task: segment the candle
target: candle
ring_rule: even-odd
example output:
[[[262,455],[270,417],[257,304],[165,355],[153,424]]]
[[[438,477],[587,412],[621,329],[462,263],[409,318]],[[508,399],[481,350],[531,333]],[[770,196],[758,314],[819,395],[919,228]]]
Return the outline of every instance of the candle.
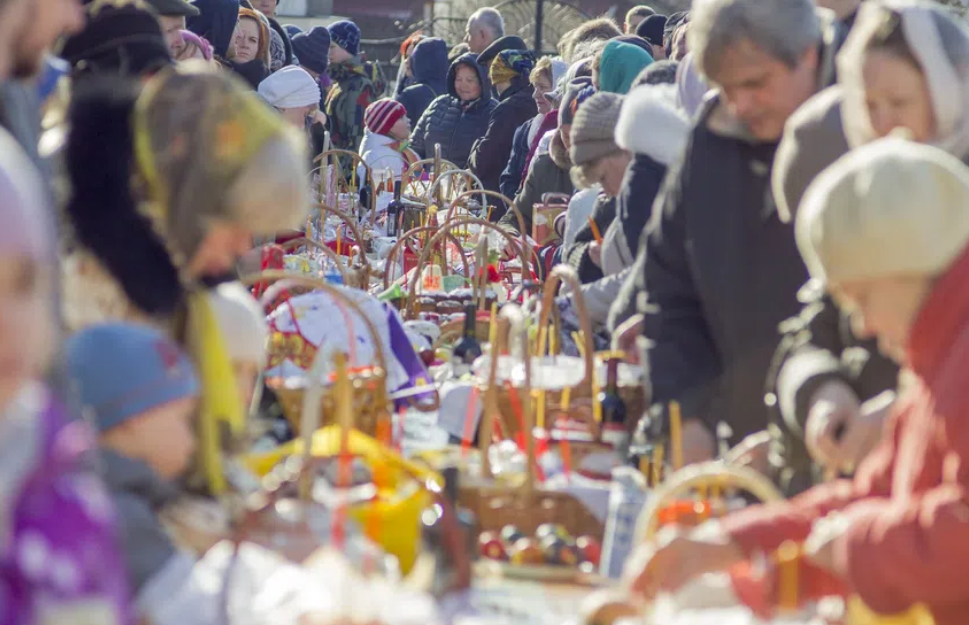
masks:
[[[789,613],[797,610],[799,602],[799,582],[800,548],[796,542],[788,541],[781,545],[776,554],[778,570],[778,606],[780,610]]]
[[[341,255],[342,249],[342,229],[338,225],[337,230],[336,249],[337,255]]]
[[[497,358],[497,319],[498,307],[497,302],[493,302],[491,307],[490,314],[489,341],[491,348],[491,358]]]
[[[591,216],[587,218],[592,230],[595,241],[601,245],[603,240],[599,229],[597,225]]]
[[[546,395],[545,389],[539,389],[537,392],[537,397],[536,418],[537,426],[541,429],[545,428]]]
[[[682,419],[681,410],[679,403],[673,400],[669,405],[670,433],[671,455],[672,467],[674,471],[681,469],[683,465]]]
[[[661,484],[663,476],[664,448],[662,444],[657,444],[653,453],[652,462],[652,486],[655,487]]]

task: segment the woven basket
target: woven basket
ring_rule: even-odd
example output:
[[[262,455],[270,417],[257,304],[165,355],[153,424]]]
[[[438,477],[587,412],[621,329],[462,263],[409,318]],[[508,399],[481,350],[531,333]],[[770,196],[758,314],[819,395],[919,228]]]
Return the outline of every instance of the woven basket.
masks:
[[[464,484],[459,497],[461,504],[476,513],[481,531],[498,531],[506,525],[513,524],[526,533],[533,533],[540,524],[553,522],[562,525],[574,535],[591,535],[602,539],[604,532],[603,525],[584,504],[570,494],[546,489],[536,481],[536,445],[533,436],[526,436],[525,440],[528,463],[525,481],[520,487],[502,485],[490,481],[483,484]],[[491,477],[488,449],[492,439],[494,422],[498,415],[496,385],[491,383],[486,391],[479,442],[482,459],[482,475]],[[499,314],[499,342],[509,335],[512,319],[521,313],[517,306],[508,305]],[[529,393],[524,393],[524,419],[527,431],[532,432],[533,416]],[[492,382],[497,378],[497,358],[492,358],[489,377]],[[527,335],[521,322],[520,339],[527,354]],[[531,378],[530,367],[526,366],[526,387],[530,387]]]
[[[376,217],[376,188],[370,167],[358,153],[346,150],[332,149],[323,152],[312,160],[315,167],[321,171],[319,194],[321,201],[326,197],[326,176],[321,174],[331,164],[337,168],[337,194],[339,194],[341,185],[347,191],[346,184],[347,173],[353,174],[361,165],[365,172],[364,182],[368,183],[373,192],[371,193],[369,210],[371,223],[375,223]],[[353,168],[351,172],[342,172],[342,167],[340,163],[341,158],[349,159]],[[363,243],[362,238],[357,241]]]
[[[409,230],[399,237],[388,253],[384,275],[384,288],[388,289],[395,280],[406,279],[402,277],[393,276],[396,265],[396,260],[403,250],[407,250],[416,255],[420,252],[413,248],[413,244],[421,239],[421,235],[431,238],[438,230],[427,226],[423,226]],[[453,234],[449,233],[445,240],[439,244],[442,253],[446,253],[446,245],[451,242],[457,249],[461,249],[460,241]],[[470,267],[465,257],[461,254],[461,259],[466,277],[470,274]],[[450,269],[449,264],[445,263],[446,269]],[[407,269],[405,266],[405,276]]]
[[[708,491],[714,488],[743,490],[766,503],[783,500],[783,496],[773,483],[757,471],[746,467],[709,462],[686,467],[675,473],[655,491],[638,519],[636,532],[640,542],[644,542],[654,537],[659,524],[660,511],[674,501],[698,490]],[[905,613],[889,616],[876,614],[857,596],[848,597],[845,625],[932,625],[935,621],[924,605],[916,605]],[[795,546],[793,559],[781,553],[788,550],[789,544],[781,548],[775,556],[775,561],[788,561],[796,570],[801,551]],[[793,603],[797,604],[795,595]]]
[[[375,435],[381,423],[390,420],[390,402],[386,388],[387,359],[376,328],[356,303],[345,296],[335,287],[319,279],[277,271],[268,271],[243,278],[242,283],[249,284],[276,282],[263,296],[263,303],[274,303],[284,290],[293,286],[323,291],[337,299],[340,304],[352,310],[363,322],[374,343],[374,348],[377,361],[374,365],[356,369],[351,377],[358,428],[369,435]],[[290,384],[282,380],[267,380],[267,384],[278,396],[285,415],[297,431],[302,430],[301,407],[306,391],[310,384]],[[324,393],[321,404],[325,425],[332,422],[334,399],[329,393]]]
[[[427,205],[434,203],[433,193],[438,192],[440,187],[435,183],[447,172],[460,169],[457,165],[442,158],[440,145],[436,144],[434,149],[435,157],[412,163],[402,174],[402,190],[408,195]],[[427,184],[420,180],[420,175],[429,165],[430,169],[431,183]]]

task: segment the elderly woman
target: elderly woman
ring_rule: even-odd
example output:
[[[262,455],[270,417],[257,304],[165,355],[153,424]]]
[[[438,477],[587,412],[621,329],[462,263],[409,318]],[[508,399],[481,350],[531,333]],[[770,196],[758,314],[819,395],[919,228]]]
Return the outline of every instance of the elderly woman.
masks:
[[[795,499],[744,510],[690,532],[662,536],[643,550],[630,568],[634,589],[647,596],[675,589],[701,573],[728,568],[739,561],[773,550],[787,540],[803,542],[806,560],[801,571],[802,600],[811,600],[822,594],[854,594],[876,612],[895,615],[919,604],[928,608],[937,625],[963,624],[969,604],[964,564],[969,554],[969,543],[964,542],[969,475],[966,413],[969,409],[964,380],[969,358],[969,250],[969,171],[959,160],[936,148],[888,137],[852,152],[820,175],[807,192],[796,220],[797,242],[813,277],[826,285],[841,306],[850,311],[859,334],[876,337],[882,349],[904,363],[911,374],[877,448],[862,462],[854,479],[814,487]],[[772,612],[770,600],[760,610]]]
[[[530,75],[530,82],[534,90],[533,95],[539,114],[518,127],[514,134],[511,155],[499,181],[499,191],[507,197],[512,198],[517,194],[525,176],[525,170],[531,148],[547,130],[555,128],[557,124],[557,102],[554,90],[569,68],[564,61],[543,56],[536,64]]]
[[[900,0],[875,0],[863,4],[854,27],[838,58],[838,85],[817,95],[792,117],[778,150],[772,181],[780,215],[787,220],[796,209],[807,184],[826,166],[849,150],[904,127],[916,141],[933,144],[966,161],[969,156],[969,119],[966,112],[969,99],[969,34],[945,9],[930,4]],[[871,343],[853,336],[846,311],[839,310],[834,300],[815,284],[801,293],[806,305],[801,315],[790,324],[783,344],[789,346],[778,358],[776,381],[772,384],[786,440],[782,448],[786,473],[803,488],[808,482],[811,459],[832,468],[850,471],[872,447],[884,422],[888,393],[896,388],[898,368]]]
[[[162,327],[194,354],[204,385],[203,415],[212,411],[224,418],[242,417],[237,394],[224,395],[235,388],[222,334],[215,325],[206,294],[208,288],[232,275],[240,258],[252,250],[254,236],[268,236],[300,224],[308,206],[304,177],[306,159],[304,138],[233,76],[197,62],[186,62],[181,68],[156,75],[139,93],[134,85],[113,83],[77,95],[72,106],[66,155],[72,192],[66,211],[77,240],[64,263],[65,319],[71,331],[108,320],[140,321]]]
[[[653,58],[645,49],[631,44],[613,40],[608,43],[596,56],[593,62],[593,82],[598,90],[604,92],[622,94],[628,93],[634,81],[643,69],[653,63]]]
[[[476,54],[465,54],[452,63],[448,73],[447,82],[448,92],[436,98],[420,118],[412,134],[411,148],[424,159],[434,156],[435,145],[440,144],[443,158],[462,168],[467,167],[475,141],[484,135],[497,102],[491,98],[491,85],[486,70],[478,64]]]

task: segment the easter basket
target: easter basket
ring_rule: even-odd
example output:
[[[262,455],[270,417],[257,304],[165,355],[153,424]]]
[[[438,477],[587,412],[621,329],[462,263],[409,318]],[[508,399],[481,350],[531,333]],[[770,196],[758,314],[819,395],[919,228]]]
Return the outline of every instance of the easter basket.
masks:
[[[783,496],[773,483],[757,471],[746,467],[710,462],[684,468],[674,473],[656,490],[639,517],[636,531],[639,542],[645,542],[653,537],[660,526],[662,513],[677,501],[693,497],[698,493],[702,496],[714,491],[725,492],[741,489],[765,503],[783,500]],[[798,595],[800,586],[798,578],[803,553],[797,543],[787,542],[768,558],[777,568],[780,580],[777,601],[780,612],[796,613],[802,603]],[[844,625],[933,625],[934,619],[924,606],[916,605],[906,612],[898,615],[880,615],[874,612],[857,596],[850,596],[846,602]]]
[[[493,436],[495,422],[498,418],[497,385],[491,383],[485,392],[484,409],[479,436],[483,479],[478,484],[466,479],[463,483],[459,499],[462,505],[476,513],[481,531],[499,531],[506,525],[514,525],[524,532],[531,534],[542,524],[551,523],[563,525],[573,536],[588,535],[602,539],[603,523],[580,501],[569,492],[549,489],[538,482],[536,440],[531,436],[525,436],[527,467],[524,480],[519,486],[493,481],[488,452]],[[512,319],[521,312],[516,306],[510,305],[503,308],[498,319],[498,343],[506,342],[512,326]],[[523,394],[523,414],[527,433],[532,431],[534,417],[528,392]],[[527,334],[522,327],[518,332],[523,348],[527,349]],[[491,359],[490,371],[492,379],[497,375],[497,359]],[[530,385],[530,369],[526,366],[526,388]]]
[[[371,190],[369,206],[363,207],[361,217],[368,213],[370,222],[375,224],[376,216],[376,188],[371,169],[358,153],[346,150],[332,149],[323,152],[313,160],[314,166],[321,172],[318,193],[321,204],[331,205],[328,199],[337,199],[340,193],[351,194],[356,191],[357,169],[363,166],[365,174],[363,182],[369,185]],[[338,173],[335,177],[336,189],[330,189],[328,177],[322,174],[332,168]],[[351,182],[347,184],[347,172],[342,171],[341,161],[349,162],[352,169],[349,173]],[[364,239],[357,239],[358,243],[363,247]]]
[[[269,271],[243,278],[243,284],[274,283],[261,298],[264,304],[275,302],[286,289],[296,286],[322,291],[336,299],[343,306],[353,311],[362,322],[374,345],[375,363],[363,366],[352,363],[351,379],[357,429],[374,436],[382,424],[389,424],[391,403],[387,391],[387,361],[380,335],[371,321],[357,303],[349,299],[335,287],[319,279],[277,271]],[[305,376],[299,379],[269,379],[267,384],[277,396],[284,414],[294,427],[299,431],[301,407],[309,384]],[[302,337],[294,334],[289,336],[274,332],[271,337],[269,351],[271,357],[316,358],[317,350]],[[324,393],[322,398],[323,424],[331,424],[335,399],[331,393]]]

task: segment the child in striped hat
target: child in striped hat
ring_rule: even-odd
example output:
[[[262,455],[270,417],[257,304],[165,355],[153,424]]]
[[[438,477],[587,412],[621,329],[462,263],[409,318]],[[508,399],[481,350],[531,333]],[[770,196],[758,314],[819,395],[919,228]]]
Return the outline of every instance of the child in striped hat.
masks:
[[[411,130],[405,107],[394,100],[386,98],[373,103],[366,109],[364,120],[366,131],[360,150],[361,157],[370,168],[377,183],[388,178],[388,170],[392,173],[394,180],[399,179],[406,168],[420,158],[409,146]],[[359,174],[363,176],[362,167]]]

